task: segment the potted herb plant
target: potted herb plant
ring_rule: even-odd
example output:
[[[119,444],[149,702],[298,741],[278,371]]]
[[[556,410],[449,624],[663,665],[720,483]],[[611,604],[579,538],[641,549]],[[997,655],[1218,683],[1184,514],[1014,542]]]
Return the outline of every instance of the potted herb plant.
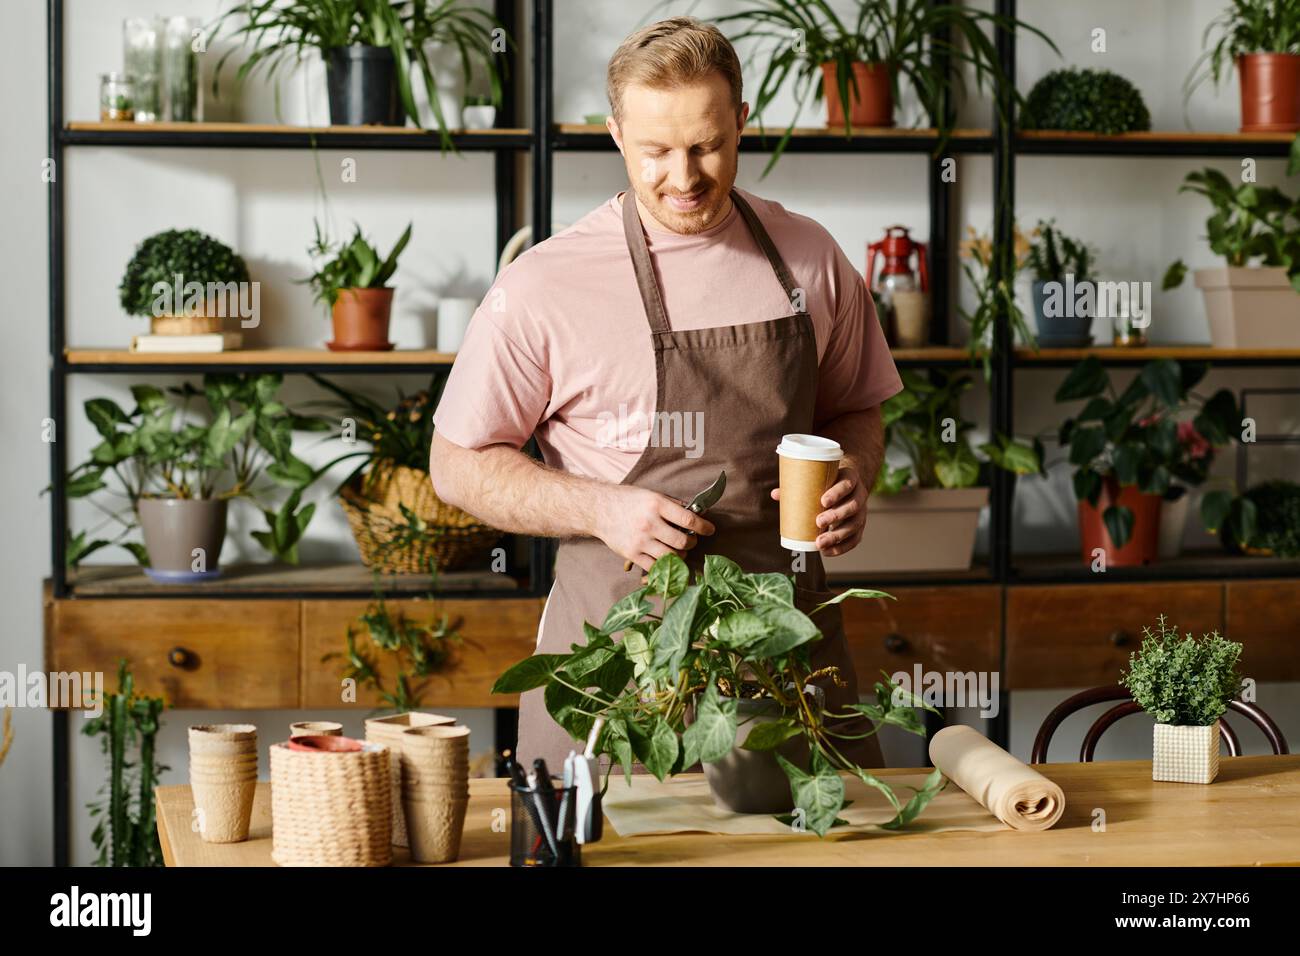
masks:
[[[1017,475],[1041,473],[1042,451],[1040,443],[1027,444],[1000,436],[978,448],[986,458],[982,461],[972,446],[969,433],[975,426],[961,415],[960,396],[973,385],[969,373],[932,372],[929,376],[903,369],[904,390],[884,402],[882,409],[887,448],[906,458],[907,465],[882,464],[869,502],[869,517],[859,545],[848,554],[822,558],[829,574],[854,575],[910,571],[967,569],[971,566],[980,514],[988,502],[988,467],[999,467]]]
[[[1300,4],[1293,0],[1232,0],[1228,7],[1206,27],[1202,41],[1205,50],[1192,67],[1184,84],[1186,100],[1209,78],[1217,88],[1236,66],[1240,76],[1241,132],[1293,132],[1300,129]],[[1210,47],[1211,37],[1218,38]]]
[[[887,723],[924,736],[924,729],[912,708],[927,706],[902,686],[877,682],[875,701],[851,705],[843,713],[825,710],[815,680],[836,676],[816,673],[810,663],[811,648],[821,637],[816,616],[829,605],[851,598],[888,597],[879,591],[848,589],[806,615],[795,607],[793,578],[779,573],[750,574],[720,555],[705,555],[702,572],[692,581],[688,565],[672,553],[657,559],[644,584],[616,603],[599,626],[584,621],[585,642],[566,654],[539,654],[517,663],[497,678],[492,693],[516,694],[544,686],[548,713],[577,740],[586,739],[597,718],[604,718],[594,750],[622,766],[629,781],[635,759],[660,780],[703,762],[705,768],[728,760],[738,747],[748,753],[767,753],[784,774],[787,791],[765,813],[796,808],[811,831],[824,836],[844,804],[844,771],[883,793],[896,813],[884,827],[894,829],[907,825],[944,786],[938,769],[904,803],[884,781],[839,755],[844,735],[836,720],[868,718],[878,728]],[[756,774],[749,761],[730,761],[707,776],[715,795],[744,787]],[[806,746],[806,762],[801,766],[775,750],[799,737]],[[755,714],[740,715],[745,710],[768,711],[763,721],[747,727]],[[737,782],[728,771],[749,774]]]
[[[265,66],[270,78],[283,66],[297,67],[309,51],[318,51],[326,67],[332,125],[402,125],[404,114],[420,126],[412,73],[421,77],[445,148],[453,146],[438,97],[438,88],[430,46],[441,45],[457,52],[466,83],[478,68],[490,81],[492,105],[500,105],[506,60],[497,56],[513,43],[492,13],[460,0],[440,2],[389,0],[239,0],[220,18],[209,40],[209,46],[230,17],[239,19],[232,35],[254,43],[254,49],[236,72],[240,81]],[[214,73],[214,94],[222,68],[237,47],[223,55]]]
[[[431,573],[454,570],[482,557],[501,537],[502,532],[438,498],[427,469],[433,430],[433,412],[440,392],[441,378],[428,388],[407,396],[399,392],[396,404],[389,408],[362,394],[312,374],[311,379],[338,398],[312,405],[340,423],[338,434],[343,440],[363,443],[365,447],[346,453],[324,466],[323,470],[348,459],[360,459],[336,490],[365,565],[389,573]]]
[[[1300,348],[1300,208],[1300,204],[1276,188],[1247,183],[1235,185],[1217,170],[1210,168],[1188,174],[1179,192],[1193,192],[1208,198],[1214,211],[1205,223],[1211,251],[1225,259],[1226,267],[1195,270],[1195,283],[1203,292],[1212,345],[1217,348]],[[1162,282],[1165,290],[1180,286],[1188,269],[1181,259],[1171,264]]]
[[[307,281],[315,292],[315,301],[327,304],[331,311],[334,338],[325,344],[331,351],[385,351],[394,348],[389,339],[389,327],[394,289],[387,285],[396,269],[398,258],[409,242],[413,226],[409,224],[387,257],[383,257],[363,236],[359,226],[355,227],[352,239],[346,243],[333,243],[323,236],[317,222],[315,243],[308,249],[313,258],[326,260]]]
[[[1073,368],[1056,392],[1056,402],[1086,401],[1081,411],[1061,424],[1057,438],[1075,469],[1073,477],[1084,562],[1091,565],[1098,551],[1104,552],[1107,567],[1154,563],[1159,554],[1162,501],[1177,476],[1189,474],[1179,434],[1183,422],[1189,420],[1197,433],[1214,446],[1226,445],[1240,425],[1240,414],[1233,394],[1224,388],[1203,400],[1192,391],[1208,371],[1206,365],[1163,359],[1148,363],[1122,392],[1116,391],[1102,362],[1092,355]]]
[[[1223,638],[1216,632],[1196,641],[1190,633],[1184,637],[1160,615],[1155,630],[1144,626],[1141,650],[1130,655],[1130,667],[1118,682],[1129,689],[1135,701],[1154,718],[1152,780],[1210,784],[1218,774],[1220,739],[1219,719],[1242,688],[1237,666],[1243,645]]]
[[[294,430],[319,431],[328,426],[290,411],[276,396],[283,377],[277,374],[208,374],[200,391],[188,383],[165,391],[151,385],[131,386],[136,405],[129,414],[108,398],[94,398],[85,403],[86,415],[102,439],[85,461],[69,471],[65,488],[70,499],[103,493],[125,499],[126,509],[97,502],[116,532],[114,538],[88,540],[89,530],[69,535],[67,562],[74,567],[98,549],[115,544],[127,549],[153,579],[163,583],[189,583],[219,576],[219,556],[225,539],[227,502],[244,497],[260,507],[269,527],[252,536],[279,560],[297,564],[297,545],[314,512],[315,504],[300,505],[301,494],[319,475],[290,451]],[[276,509],[269,506],[276,486],[288,491],[287,499]],[[142,530],[144,544],[126,539],[137,526]],[[201,402],[205,412],[192,415],[190,405]]]
[[[1077,131],[1108,135],[1147,130],[1151,129],[1151,118],[1140,92],[1129,80],[1108,70],[1070,68],[1050,72],[1034,84],[1018,117],[1019,128],[1026,131],[1049,130]]]
[[[1037,339],[1041,347],[1081,347],[1092,343],[1091,325],[1096,312],[1096,285],[1092,277],[1093,252],[1086,244],[1059,231],[1053,219],[1039,222],[1033,234],[1034,242],[1029,248],[1027,265],[1033,272],[1032,298],[1038,332]]]
[[[1022,29],[1039,37],[1059,53],[1049,37],[1025,22],[955,4],[935,4],[925,0],[855,0],[850,17],[841,17],[826,0],[744,0],[741,10],[715,18],[717,25],[738,27],[732,41],[758,40],[767,59],[755,98],[753,115],[761,124],[764,111],[789,79],[799,108],[772,155],[765,173],[778,161],[809,98],[827,101],[829,127],[843,126],[847,137],[854,127],[893,127],[895,105],[899,99],[901,79],[907,79],[945,138],[950,132],[950,119],[942,105],[949,91],[965,92],[963,69],[969,69],[979,90],[995,84],[1000,70],[996,47],[983,28]],[[933,62],[935,52],[947,57],[954,68],[947,72]],[[940,39],[936,33],[948,30],[952,39]],[[1008,89],[1010,96],[1019,101],[1019,93]]]
[[[166,230],[147,238],[137,247],[125,270],[119,286],[120,303],[127,314],[150,317],[151,333],[180,335],[221,332],[223,317],[236,313],[243,287],[251,281],[246,264],[229,246],[197,230]]]

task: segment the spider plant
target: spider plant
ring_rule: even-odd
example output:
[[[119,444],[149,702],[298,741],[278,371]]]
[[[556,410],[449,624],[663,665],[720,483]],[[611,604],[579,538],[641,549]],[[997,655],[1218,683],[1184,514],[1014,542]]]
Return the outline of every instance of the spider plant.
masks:
[[[810,96],[818,103],[825,97],[821,80],[823,63],[835,63],[840,100],[844,105],[844,131],[849,138],[852,63],[884,64],[888,73],[894,102],[898,102],[901,79],[906,79],[915,90],[940,134],[937,151],[941,151],[951,133],[952,118],[947,99],[949,89],[965,95],[967,85],[961,67],[970,67],[977,88],[997,87],[1000,69],[996,47],[983,28],[1012,30],[1023,28],[1041,38],[1059,55],[1059,49],[1043,32],[1017,19],[929,0],[856,0],[856,16],[851,19],[838,15],[826,0],[744,0],[742,10],[715,18],[715,23],[740,27],[731,39],[757,42],[750,60],[768,50],[768,57],[754,102],[753,115],[763,131],[763,113],[782,87],[791,79],[798,108],[764,171],[765,176],[782,154]],[[1023,98],[1008,83],[1005,92],[1019,104]],[[1006,109],[1001,97],[995,97],[999,110]]]
[[[390,49],[395,60],[399,95],[407,115],[420,127],[411,74],[417,70],[423,80],[444,148],[454,148],[441,107],[428,49],[430,44],[454,46],[459,52],[462,75],[468,86],[477,63],[488,77],[493,105],[501,106],[502,82],[507,75],[507,61],[498,55],[514,45],[498,19],[487,11],[452,0],[240,0],[221,16],[208,39],[210,45],[231,17],[243,17],[243,21],[233,28],[232,36],[242,38],[240,46],[227,51],[218,62],[213,81],[214,96],[224,64],[235,51],[251,41],[255,47],[235,75],[240,82],[264,67],[269,81],[283,68],[296,69],[313,49],[327,62],[331,51],[356,44]],[[276,104],[279,112],[279,89],[276,85]]]
[[[1184,83],[1185,105],[1197,88],[1209,78],[1217,88],[1232,69],[1239,56],[1257,53],[1300,53],[1300,0],[1233,0],[1230,6],[1211,22],[1203,33],[1202,44],[1204,51],[1194,64]],[[1212,47],[1208,45],[1215,34],[1219,37]]]

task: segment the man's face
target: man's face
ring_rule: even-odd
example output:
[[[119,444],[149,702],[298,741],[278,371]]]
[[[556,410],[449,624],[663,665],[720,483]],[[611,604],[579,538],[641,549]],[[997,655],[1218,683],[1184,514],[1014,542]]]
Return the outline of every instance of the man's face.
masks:
[[[607,125],[625,159],[630,184],[641,203],[665,228],[683,234],[694,234],[711,227],[728,208],[729,195],[736,177],[739,137],[748,113],[748,104],[742,104],[739,116],[732,105],[729,85],[720,73],[698,82],[663,90],[630,84],[623,92],[621,124],[607,118]]]

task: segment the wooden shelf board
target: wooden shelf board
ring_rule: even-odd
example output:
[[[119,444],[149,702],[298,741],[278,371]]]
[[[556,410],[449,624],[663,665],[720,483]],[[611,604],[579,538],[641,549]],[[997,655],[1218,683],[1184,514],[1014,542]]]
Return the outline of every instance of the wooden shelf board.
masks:
[[[337,365],[412,365],[451,364],[456,354],[432,350],[402,350],[363,352],[335,352],[322,348],[284,348],[242,349],[212,353],[151,353],[109,348],[69,348],[64,350],[68,365],[188,365],[192,364],[237,365],[264,364],[269,366],[330,364]]]
[[[340,135],[352,135],[360,133],[381,135],[438,137],[438,131],[406,126],[302,126],[296,125],[231,122],[197,122],[71,121],[64,127],[69,131],[77,132],[187,133],[245,134],[250,133]],[[530,130],[519,128],[495,128],[480,130],[449,129],[452,135],[464,137],[514,135],[525,137],[531,135]]]
[[[1224,349],[1203,345],[1157,345],[1130,348],[1100,346],[1077,348],[1044,348],[1037,351],[1022,347],[1016,349],[1016,359],[1024,364],[1077,360],[1093,355],[1105,361],[1142,362],[1164,358],[1187,360],[1257,360],[1263,362],[1272,360],[1287,361],[1300,360],[1300,349],[1279,348],[1269,349]]]
[[[850,134],[855,137],[908,137],[920,140],[936,138],[938,134],[934,128],[853,127]],[[604,124],[561,123],[554,128],[562,134],[609,134]],[[791,132],[792,137],[809,137],[844,136],[843,127],[797,127]],[[760,131],[757,125],[750,123],[741,134],[745,137],[782,137],[786,131],[783,125],[770,125],[765,132]],[[990,137],[991,133],[988,129],[958,129],[950,132],[953,139],[977,139]]]
[[[1296,136],[1291,133],[1244,133],[1236,132],[1146,131],[1115,134],[1101,134],[1089,132],[1054,130],[1023,130],[1018,132],[1018,138],[1024,140],[1048,140],[1071,141],[1083,143],[1122,143],[1185,144],[1193,145],[1214,143],[1263,144],[1290,143]]]
[[[1162,559],[1151,565],[1139,567],[1111,567],[1104,573],[1094,573],[1078,552],[1066,554],[1013,554],[1011,583],[1038,583],[1050,580],[1067,582],[1106,583],[1110,581],[1154,581],[1193,578],[1263,578],[1267,577],[1288,578],[1300,576],[1300,559],[1232,555],[1222,550],[1188,551],[1175,558]]]
[[[965,361],[969,360],[969,354],[965,348],[945,346],[928,346],[916,348],[891,348],[891,355],[895,361],[923,363],[929,361],[940,361],[944,362]]]
[[[334,594],[345,595],[371,591],[375,585],[371,571],[359,563],[290,566],[262,564],[222,566],[222,577],[198,584],[174,585],[156,584],[135,565],[84,565],[69,572],[69,585],[78,597],[166,597],[174,594],[192,597],[237,597],[244,593],[269,593],[327,598]],[[519,583],[510,576],[489,571],[442,572],[438,577],[439,593],[519,592]],[[380,585],[385,594],[399,593],[420,596],[429,592],[431,580],[427,575],[382,575]]]

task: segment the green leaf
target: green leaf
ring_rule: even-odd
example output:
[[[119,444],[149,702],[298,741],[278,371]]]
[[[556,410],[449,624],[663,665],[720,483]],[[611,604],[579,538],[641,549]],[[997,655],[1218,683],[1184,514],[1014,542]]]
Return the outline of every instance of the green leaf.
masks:
[[[666,599],[675,598],[683,592],[689,582],[689,569],[683,560],[674,553],[668,553],[656,559],[647,575],[646,590],[662,595]]]
[[[767,627],[767,633],[746,647],[743,656],[749,660],[763,660],[784,655],[794,648],[820,638],[820,631],[808,616],[794,608],[772,605],[756,607],[753,611]]]
[[[788,740],[802,733],[802,726],[798,721],[786,718],[759,723],[750,730],[741,748],[753,751],[769,751],[774,750]]]
[[[1184,281],[1188,268],[1182,260],[1178,259],[1173,262],[1168,268],[1163,278],[1162,285],[1162,291],[1166,291],[1180,286]],[[1293,143],[1293,153],[1295,148]]]
[[[84,497],[106,487],[106,483],[102,479],[105,468],[93,466],[75,477],[70,476],[64,486],[64,495],[70,499]]]
[[[1056,402],[1063,402],[1093,397],[1104,391],[1108,382],[1108,376],[1101,362],[1094,356],[1089,356],[1072,369],[1057,391],[1055,397]]]
[[[905,826],[918,816],[931,800],[942,792],[946,787],[948,782],[941,770],[936,768],[927,776],[920,789],[916,790],[905,806],[899,811],[894,819],[880,826],[884,829],[895,830]]]
[[[1205,404],[1194,420],[1194,428],[1215,446],[1229,443],[1242,427],[1242,415],[1231,390],[1223,389],[1214,394]]]
[[[645,595],[649,589],[648,585],[636,589],[615,603],[609,611],[600,629],[603,634],[611,635],[622,631],[629,625],[640,620],[651,612],[652,608],[649,602],[645,600]],[[656,568],[663,559],[662,558],[654,564]]]
[[[112,400],[104,398],[96,398],[87,401],[84,405],[85,414],[100,435],[108,441],[112,442],[117,435],[117,425],[127,423],[129,420],[124,411]]]
[[[734,748],[737,731],[737,716],[738,702],[734,699],[721,699],[715,683],[710,683],[706,691],[698,701],[694,722],[687,727],[683,735],[684,742],[689,738],[691,751],[701,762],[712,763],[725,758]]]
[[[497,678],[491,689],[492,694],[518,694],[542,686],[550,682],[555,672],[563,666],[568,659],[568,655],[558,654],[539,654],[525,659],[512,666]]]
[[[625,628],[621,642],[627,659],[634,664],[634,676],[639,679],[642,673],[651,666],[651,654],[649,640],[650,629],[649,625],[638,625]]]
[[[679,597],[675,599],[664,613],[662,622],[652,639],[652,670],[659,674],[674,676],[679,669],[690,645],[693,621],[700,602],[701,586],[691,584]]]
[[[1107,438],[1104,428],[1095,427],[1075,428],[1071,438],[1069,460],[1071,464],[1080,465],[1088,465],[1105,449]]]
[[[887,592],[873,589],[859,588],[849,588],[838,593],[828,600],[817,605],[813,610],[813,614],[825,607],[838,604],[849,599],[873,599],[886,598],[892,600],[896,600],[895,596]]]
[[[282,461],[274,462],[265,469],[267,476],[282,486],[297,489],[304,489],[315,480],[316,475],[311,466],[299,459],[290,455]]]
[[[778,604],[794,607],[794,587],[791,576],[778,572],[746,574],[737,585],[739,598],[751,605],[760,604]]]
[[[825,762],[818,766],[816,774],[807,774],[779,754],[773,754],[790,780],[792,793],[796,807],[803,811],[806,826],[821,837],[828,832],[844,802],[845,789],[843,779]]]
[[[679,738],[670,725],[661,716],[656,716],[648,736],[641,728],[634,724],[628,724],[628,731],[633,752],[649,772],[662,782],[676,761],[679,749]]]
[[[768,634],[769,626],[754,610],[742,609],[725,614],[719,621],[717,641],[723,646],[737,650],[743,650]]]
[[[168,407],[167,399],[164,392],[155,386],[144,384],[136,384],[131,386],[131,392],[135,400],[137,408],[142,413],[151,414]]]
[[[1208,532],[1216,534],[1230,513],[1233,498],[1231,494],[1224,490],[1214,490],[1205,493],[1201,499],[1200,512],[1203,525]]]
[[[1144,455],[1144,449],[1140,446],[1128,444],[1116,446],[1113,456],[1114,469],[1117,480],[1124,485],[1135,484],[1138,479],[1139,466]]]
[[[1123,548],[1129,541],[1134,523],[1134,514],[1131,509],[1121,506],[1113,505],[1106,508],[1103,514],[1103,519],[1112,542],[1116,548]]]
[[[1159,359],[1146,364],[1140,374],[1140,378],[1153,395],[1168,408],[1176,410],[1183,398],[1181,371],[1177,362],[1171,359]]]

